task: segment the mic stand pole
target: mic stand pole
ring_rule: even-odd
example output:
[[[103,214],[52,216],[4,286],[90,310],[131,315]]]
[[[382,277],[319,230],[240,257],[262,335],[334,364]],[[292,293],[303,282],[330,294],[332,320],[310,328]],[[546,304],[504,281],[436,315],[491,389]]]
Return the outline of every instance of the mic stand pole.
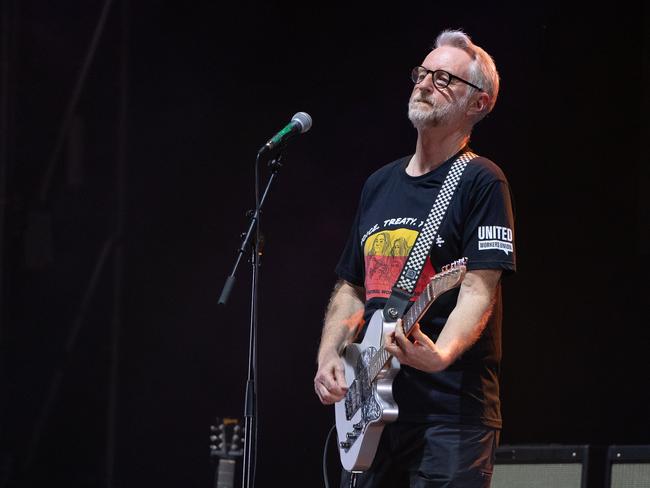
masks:
[[[257,338],[257,317],[259,272],[262,241],[260,230],[260,220],[261,210],[269,191],[271,185],[281,167],[281,154],[268,161],[271,173],[261,198],[259,198],[258,187],[258,177],[259,155],[256,161],[256,175],[255,179],[256,199],[256,208],[247,213],[251,218],[247,232],[242,234],[243,240],[238,250],[236,261],[232,271],[225,283],[218,304],[222,306],[226,304],[235,282],[235,274],[245,250],[251,246],[251,256],[250,260],[252,268],[250,316],[248,375],[246,385],[244,439],[243,468],[243,488],[254,487],[255,459],[257,432],[256,418],[257,412],[256,390]],[[255,239],[252,246],[251,239]]]

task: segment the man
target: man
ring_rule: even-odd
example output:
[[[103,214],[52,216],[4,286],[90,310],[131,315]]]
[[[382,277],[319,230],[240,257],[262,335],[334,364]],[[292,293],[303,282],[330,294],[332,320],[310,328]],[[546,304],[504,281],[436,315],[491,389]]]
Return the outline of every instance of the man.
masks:
[[[399,408],[398,420],[385,426],[371,468],[357,475],[343,471],[341,486],[374,487],[489,487],[501,423],[498,376],[501,353],[501,276],[515,271],[513,220],[508,182],[499,167],[482,156],[469,160],[442,221],[412,299],[444,265],[467,256],[467,271],[460,286],[437,299],[407,339],[399,320],[394,333],[384,336],[386,350],[399,360],[402,368],[393,383],[393,394]],[[318,357],[318,370],[314,380],[316,393],[323,404],[332,404],[344,398],[347,388],[341,355],[348,343],[361,340],[363,333],[354,317],[364,314],[365,323],[375,311],[383,308],[406,257],[376,254],[375,238],[379,233],[393,242],[402,238],[410,250],[455,157],[465,153],[473,126],[491,111],[498,95],[499,77],[492,58],[460,30],[441,32],[433,49],[412,73],[414,84],[407,113],[418,134],[414,154],[382,167],[366,180],[348,242],[336,269],[339,278],[327,309]],[[380,258],[393,275],[380,281],[368,273],[368,263],[376,267]],[[398,259],[400,266],[390,266]]]

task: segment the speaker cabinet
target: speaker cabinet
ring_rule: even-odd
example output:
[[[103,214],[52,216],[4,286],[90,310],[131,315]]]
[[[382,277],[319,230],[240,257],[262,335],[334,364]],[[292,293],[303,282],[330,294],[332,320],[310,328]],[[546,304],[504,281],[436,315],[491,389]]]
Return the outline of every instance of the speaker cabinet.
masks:
[[[497,449],[491,488],[602,488],[604,476],[603,457],[603,450],[586,445],[503,445]]]
[[[650,445],[613,445],[608,447],[607,456],[607,473],[606,488],[650,488]]]

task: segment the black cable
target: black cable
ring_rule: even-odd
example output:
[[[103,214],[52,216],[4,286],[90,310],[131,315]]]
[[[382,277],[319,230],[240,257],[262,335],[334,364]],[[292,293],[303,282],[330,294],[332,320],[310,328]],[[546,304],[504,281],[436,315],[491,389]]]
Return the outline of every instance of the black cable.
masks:
[[[327,447],[331,436],[336,427],[335,423],[330,429],[326,438],[323,451],[322,470],[323,468],[323,477],[325,488],[329,488],[328,476],[327,471]]]
[[[244,488],[254,488],[255,482],[257,459],[258,425],[257,420],[258,410],[256,397],[257,393],[257,372],[258,366],[257,349],[258,303],[260,244],[260,227],[261,201],[259,187],[259,167],[260,157],[258,153],[255,163],[254,171],[255,209],[252,219],[255,233],[251,261],[253,268],[251,306],[251,314],[248,374],[246,394],[245,419],[245,428],[244,433],[246,440],[244,444],[243,473],[242,483]]]

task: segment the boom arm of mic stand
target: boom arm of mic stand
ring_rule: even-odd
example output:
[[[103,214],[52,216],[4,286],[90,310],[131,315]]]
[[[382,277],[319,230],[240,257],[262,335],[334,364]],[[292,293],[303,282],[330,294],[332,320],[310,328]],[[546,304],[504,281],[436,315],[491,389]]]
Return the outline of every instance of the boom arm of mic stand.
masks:
[[[243,238],[242,242],[238,250],[236,260],[232,271],[227,278],[217,304],[225,306],[233,288],[236,280],[235,276],[242,257],[249,245],[257,224],[258,218],[269,191],[270,187],[282,165],[280,164],[281,154],[274,158],[267,163],[271,169],[271,173],[260,201],[259,207],[250,213],[251,218],[247,232],[242,234]]]

